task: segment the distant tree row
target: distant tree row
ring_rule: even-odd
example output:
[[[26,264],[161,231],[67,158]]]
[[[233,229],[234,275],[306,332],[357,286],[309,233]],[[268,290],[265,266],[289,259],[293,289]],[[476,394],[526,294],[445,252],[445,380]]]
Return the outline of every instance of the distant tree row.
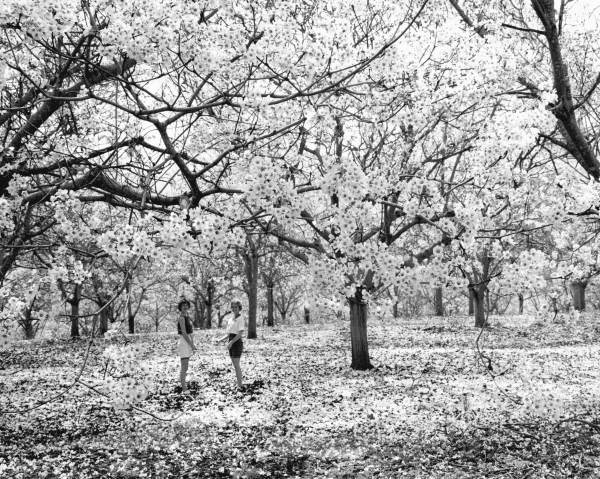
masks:
[[[454,297],[468,295],[477,326],[484,327],[488,313],[500,309],[499,294],[558,305],[571,295],[574,309],[584,309],[586,287],[597,273],[599,180],[597,106],[599,33],[577,2],[542,0],[513,3],[386,1],[332,2],[263,0],[153,3],[98,1],[40,3],[34,0],[8,0],[0,9],[1,110],[0,115],[0,318],[6,331],[22,321],[29,336],[46,317],[70,317],[72,335],[106,331],[112,319],[126,317],[129,331],[136,331],[135,318],[156,298],[154,318],[165,316],[182,289],[192,296],[197,325],[212,326],[224,313],[229,295],[246,295],[251,339],[256,333],[259,300],[265,302],[267,324],[301,311],[307,296],[314,308],[344,302],[350,325],[353,369],[370,369],[367,329],[370,304],[408,305],[423,291],[434,292],[436,313],[450,308]]]

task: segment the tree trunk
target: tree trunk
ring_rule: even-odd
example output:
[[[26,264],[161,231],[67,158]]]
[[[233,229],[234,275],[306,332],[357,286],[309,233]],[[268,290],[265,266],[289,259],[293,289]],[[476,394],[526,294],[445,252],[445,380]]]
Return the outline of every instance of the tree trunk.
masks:
[[[22,322],[22,326],[24,331],[25,337],[26,340],[34,339],[36,332],[34,326],[34,320],[32,316],[32,307],[29,307],[25,310]]]
[[[519,293],[518,296],[518,314],[521,315],[523,314],[524,308],[524,297],[522,293]]]
[[[444,316],[443,299],[443,292],[442,287],[436,287],[434,290],[434,315],[437,316]]]
[[[351,341],[352,357],[351,369],[366,370],[373,368],[370,362],[368,347],[367,326],[368,308],[367,304],[363,301],[361,291],[358,289],[354,296],[348,299],[350,310]]]
[[[103,336],[107,332],[109,328],[109,322],[112,319],[114,303],[108,303],[113,299],[109,296],[102,294],[98,297],[97,303],[100,309],[99,316],[99,325],[97,333],[99,336]]]
[[[212,329],[212,310],[214,294],[214,289],[215,289],[213,281],[209,281],[207,288],[207,297],[205,313],[205,329]]]
[[[104,334],[108,331],[109,315],[108,311],[106,310],[109,308],[104,308],[99,314],[99,321],[98,336],[104,336]]]
[[[14,248],[8,248],[0,250],[0,286],[2,286],[7,275],[12,268],[18,256],[20,250],[19,246],[25,244],[20,229],[13,231],[12,237],[17,239],[11,242]],[[20,219],[24,224],[28,224],[28,219],[30,215],[28,208],[25,217],[21,217]]]
[[[126,282],[127,302],[127,307],[128,329],[129,334],[135,334],[135,315],[132,308],[132,302],[131,293],[132,295],[131,286],[131,281],[129,277]]]
[[[479,288],[474,288],[470,291],[473,291],[473,300],[475,320],[475,327],[480,328],[486,326],[486,313],[485,308],[486,292],[486,288],[481,287]]]
[[[575,310],[580,311],[585,311],[585,290],[587,286],[586,282],[579,281],[571,283],[571,290],[573,298],[573,306]]]
[[[267,299],[267,326],[272,327],[274,326],[274,301],[273,290],[274,286],[272,281],[268,280],[266,287]]]
[[[34,339],[35,335],[35,331],[33,327],[33,323],[31,319],[30,318],[25,320],[24,329],[25,335],[25,339],[29,340]]]
[[[468,294],[468,314],[469,316],[473,316],[475,311],[475,296],[473,290],[469,287]]]
[[[71,316],[70,338],[77,338],[80,336],[79,327],[79,309],[81,297],[81,285],[76,284],[74,288],[73,294],[69,301],[68,301],[71,307],[71,311],[70,318]]]
[[[394,291],[393,302],[394,300],[392,312],[393,316],[395,319],[399,317],[399,303],[398,298],[399,294],[399,290],[398,286],[394,286]]]
[[[217,309],[217,323],[218,321],[217,327],[220,328],[222,327],[222,321],[225,314],[222,315],[221,313],[220,306],[218,306]]]
[[[135,332],[135,315],[132,314],[130,310],[130,305],[128,305],[128,328],[129,334],[134,334]]]
[[[304,318],[305,324],[309,324],[310,322],[310,310],[309,308],[305,306],[304,309]]]
[[[245,256],[245,269],[247,284],[248,308],[248,339],[253,339],[257,337],[257,315],[258,293],[258,256],[252,247],[251,249]]]
[[[193,324],[194,328],[199,329],[203,328],[204,304],[202,299],[199,294],[195,294],[194,299],[194,315]]]

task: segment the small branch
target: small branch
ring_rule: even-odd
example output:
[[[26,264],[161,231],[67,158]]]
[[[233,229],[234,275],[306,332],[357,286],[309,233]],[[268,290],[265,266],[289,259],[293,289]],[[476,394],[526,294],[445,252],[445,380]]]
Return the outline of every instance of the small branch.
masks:
[[[525,27],[521,27],[504,23],[500,24],[506,28],[512,29],[525,32],[538,34],[541,35],[545,35],[545,31],[543,31],[538,29],[534,29]]]
[[[474,30],[479,36],[483,38],[486,32],[484,27],[476,27],[472,21],[462,8],[458,4],[458,0],[448,0],[466,24]]]
[[[166,422],[170,422],[177,419],[183,415],[183,413],[181,413],[172,417],[166,418],[161,417],[156,415],[149,411],[134,405],[130,405],[131,408],[137,411],[150,416],[155,419],[159,421]],[[77,383],[82,385],[91,390],[97,394],[110,399],[109,395],[97,389],[97,388],[78,379]]]
[[[600,73],[599,73],[596,78],[592,86],[584,96],[581,101],[577,103],[574,107],[574,110],[576,110],[584,105],[589,99],[595,91],[600,84]]]

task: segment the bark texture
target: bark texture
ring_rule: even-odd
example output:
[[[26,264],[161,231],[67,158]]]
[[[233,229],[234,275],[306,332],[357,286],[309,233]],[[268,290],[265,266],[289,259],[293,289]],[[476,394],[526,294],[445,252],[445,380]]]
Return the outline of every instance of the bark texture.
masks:
[[[348,299],[350,310],[351,339],[352,359],[351,368],[358,370],[367,370],[373,368],[369,355],[367,331],[368,305],[363,300],[360,290],[358,290],[354,296]]]
[[[248,298],[248,331],[247,336],[249,339],[253,339],[257,337],[257,316],[258,294],[258,268],[259,264],[257,251],[251,243],[244,255],[245,265],[245,271],[247,287],[246,291]]]
[[[471,288],[473,296],[473,302],[475,321],[475,327],[480,328],[486,326],[486,310],[485,305],[486,301],[486,288],[481,286]]]

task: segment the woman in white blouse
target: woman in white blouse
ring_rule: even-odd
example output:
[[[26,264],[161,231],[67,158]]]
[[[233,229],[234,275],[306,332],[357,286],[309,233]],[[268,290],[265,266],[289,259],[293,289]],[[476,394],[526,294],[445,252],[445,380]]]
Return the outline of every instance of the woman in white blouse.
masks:
[[[229,319],[227,326],[227,334],[217,341],[223,341],[228,340],[227,345],[232,362],[234,366],[236,375],[238,388],[242,389],[242,374],[240,366],[240,360],[243,349],[242,333],[245,329],[245,320],[243,315],[241,315],[242,305],[240,301],[234,300],[231,304],[232,314]]]

